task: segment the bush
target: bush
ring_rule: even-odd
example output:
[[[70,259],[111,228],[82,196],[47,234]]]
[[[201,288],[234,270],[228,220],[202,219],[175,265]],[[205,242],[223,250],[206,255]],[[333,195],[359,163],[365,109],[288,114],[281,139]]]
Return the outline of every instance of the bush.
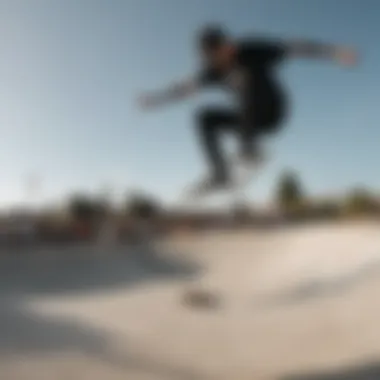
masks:
[[[379,205],[377,200],[372,195],[368,190],[362,188],[358,188],[353,190],[348,194],[344,203],[344,214],[354,215],[373,214],[379,211]]]
[[[152,197],[138,193],[131,194],[127,198],[125,210],[127,215],[133,218],[140,218],[144,219],[157,217],[161,212],[161,207],[158,201]]]
[[[68,209],[70,216],[73,220],[87,222],[93,222],[98,220],[104,217],[108,211],[108,208],[105,202],[92,198],[82,194],[73,195],[69,201]]]
[[[277,192],[277,203],[281,210],[286,212],[293,213],[299,213],[305,211],[306,206],[306,202],[303,188],[300,180],[298,176],[295,172],[288,171],[283,174],[280,178],[278,185]]]

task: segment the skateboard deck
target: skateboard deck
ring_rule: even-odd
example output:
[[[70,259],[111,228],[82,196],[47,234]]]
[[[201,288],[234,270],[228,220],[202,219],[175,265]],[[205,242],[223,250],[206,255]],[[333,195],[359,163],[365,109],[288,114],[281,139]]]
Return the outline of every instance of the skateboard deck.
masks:
[[[232,178],[226,186],[211,191],[203,192],[198,192],[197,189],[191,189],[185,193],[185,198],[189,200],[200,200],[211,196],[225,193],[230,194],[238,194],[246,189],[246,188],[256,176],[266,163],[244,165],[239,161],[235,159],[230,160],[231,164]]]

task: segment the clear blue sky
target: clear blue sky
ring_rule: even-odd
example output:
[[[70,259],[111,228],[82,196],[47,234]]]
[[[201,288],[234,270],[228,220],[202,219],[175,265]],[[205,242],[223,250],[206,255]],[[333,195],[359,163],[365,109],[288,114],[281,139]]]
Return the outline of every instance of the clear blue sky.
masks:
[[[265,200],[270,196],[277,174],[284,168],[290,167],[299,170],[309,189],[315,193],[331,193],[358,183],[364,183],[380,190],[380,174],[377,166],[380,162],[380,102],[380,51],[378,47],[380,32],[380,2],[376,0],[285,0],[24,0],[0,0],[0,149],[1,175],[0,200],[2,205],[19,201],[24,197],[22,185],[29,174],[38,174],[42,179],[42,196],[49,200],[76,189],[93,190],[108,182],[123,190],[130,186],[142,187],[169,200],[177,196],[182,187],[197,178],[204,169],[199,149],[194,138],[192,111],[210,97],[206,96],[148,114],[141,113],[135,106],[134,99],[141,91],[158,88],[196,70],[197,66],[193,43],[193,32],[206,21],[222,22],[236,35],[257,32],[290,37],[302,37],[357,46],[363,56],[361,66],[353,70],[318,62],[292,62],[283,67],[282,76],[289,88],[293,104],[293,115],[280,136],[274,141],[272,161],[251,192],[255,199]]]

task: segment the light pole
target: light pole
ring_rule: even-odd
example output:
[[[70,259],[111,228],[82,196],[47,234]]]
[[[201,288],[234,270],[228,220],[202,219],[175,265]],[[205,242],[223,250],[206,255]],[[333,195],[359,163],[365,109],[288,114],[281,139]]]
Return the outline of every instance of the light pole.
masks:
[[[29,207],[35,211],[40,205],[38,204],[40,200],[39,198],[41,193],[41,180],[40,176],[34,173],[28,175],[25,182],[24,187],[24,191],[26,199],[26,203]]]

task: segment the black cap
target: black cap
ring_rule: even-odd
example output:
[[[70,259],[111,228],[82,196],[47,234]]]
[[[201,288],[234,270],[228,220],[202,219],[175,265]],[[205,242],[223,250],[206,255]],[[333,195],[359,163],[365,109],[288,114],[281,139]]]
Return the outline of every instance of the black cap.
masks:
[[[227,39],[227,35],[224,30],[220,27],[216,25],[209,25],[201,29],[198,36],[198,45],[202,48],[209,49],[213,49],[217,48],[224,43]]]

